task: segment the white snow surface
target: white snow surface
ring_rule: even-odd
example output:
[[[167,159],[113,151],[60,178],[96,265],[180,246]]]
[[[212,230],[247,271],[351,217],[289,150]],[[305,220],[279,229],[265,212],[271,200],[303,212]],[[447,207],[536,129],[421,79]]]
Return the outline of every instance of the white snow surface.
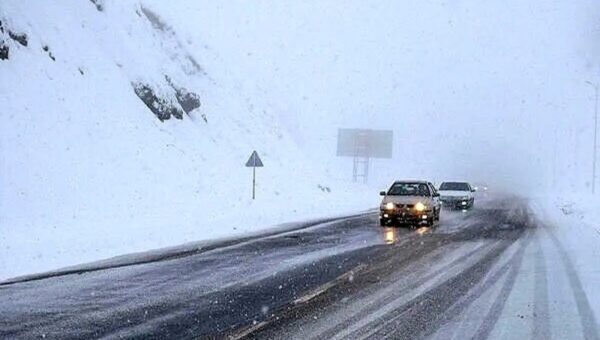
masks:
[[[596,315],[596,319],[600,318],[600,290],[597,285],[600,280],[600,271],[598,267],[600,256],[600,195],[583,194],[575,195],[564,194],[559,196],[534,199],[532,202],[535,212],[542,222],[546,224],[567,253],[580,280],[591,307]]]
[[[113,256],[194,241],[239,235],[288,221],[366,210],[377,205],[377,197],[365,194],[378,191],[362,185],[351,185],[339,179],[333,179],[298,146],[273,108],[257,93],[241,92],[218,52],[194,38],[182,38],[162,16],[139,1],[97,1],[104,6],[101,12],[90,1],[68,0],[59,2],[10,0],[0,2],[0,19],[6,29],[0,36],[10,48],[10,59],[0,61],[0,279],[58,268]],[[135,94],[131,83],[140,82],[150,85],[168,101],[176,104],[175,94],[166,79],[199,95],[202,106],[181,119],[159,121]],[[253,150],[257,150],[266,166],[257,170],[257,200],[251,200],[252,171],[243,165]],[[8,37],[8,29],[28,35],[28,46],[23,46]]]

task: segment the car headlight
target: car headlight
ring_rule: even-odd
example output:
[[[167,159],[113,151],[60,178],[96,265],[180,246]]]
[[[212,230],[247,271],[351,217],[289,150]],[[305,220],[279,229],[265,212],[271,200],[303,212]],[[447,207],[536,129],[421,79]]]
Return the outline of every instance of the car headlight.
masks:
[[[385,204],[384,207],[387,210],[393,210],[395,206],[396,205],[392,202],[389,202]]]
[[[419,203],[415,204],[415,209],[420,212],[420,211],[424,211],[426,209],[426,205],[422,204],[424,203],[418,202]]]

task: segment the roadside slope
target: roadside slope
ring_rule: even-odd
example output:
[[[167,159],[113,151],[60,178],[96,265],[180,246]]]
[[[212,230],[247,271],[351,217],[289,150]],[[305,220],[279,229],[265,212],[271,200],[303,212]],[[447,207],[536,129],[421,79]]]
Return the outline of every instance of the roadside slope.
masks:
[[[220,82],[224,68],[217,53],[199,41],[182,38],[158,12],[144,6],[142,1],[90,1],[70,0],[58,3],[10,0],[1,2],[0,13],[2,46],[7,46],[7,57],[0,60],[0,245],[0,279],[119,255],[194,241],[237,235],[292,220],[361,210],[366,208],[364,194],[328,179],[325,171],[302,159],[302,153],[270,107],[254,105],[253,98],[245,98],[231,85]],[[267,166],[258,170],[257,201],[250,200],[251,172],[242,165],[255,148]]]

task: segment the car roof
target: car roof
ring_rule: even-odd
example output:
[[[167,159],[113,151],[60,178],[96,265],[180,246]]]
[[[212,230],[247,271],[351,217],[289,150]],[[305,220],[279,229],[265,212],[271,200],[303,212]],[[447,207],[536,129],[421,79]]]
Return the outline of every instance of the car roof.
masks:
[[[430,181],[420,180],[397,180],[396,182],[395,180],[393,184],[402,183],[413,183],[426,184],[430,183]]]

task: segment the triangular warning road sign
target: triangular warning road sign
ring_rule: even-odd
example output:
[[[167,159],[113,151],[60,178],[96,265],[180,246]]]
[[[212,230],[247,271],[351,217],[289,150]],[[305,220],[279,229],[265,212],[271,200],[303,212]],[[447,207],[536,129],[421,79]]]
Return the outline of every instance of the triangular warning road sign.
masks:
[[[253,151],[248,161],[247,161],[245,166],[248,167],[262,167],[264,166],[261,160],[256,151]]]

